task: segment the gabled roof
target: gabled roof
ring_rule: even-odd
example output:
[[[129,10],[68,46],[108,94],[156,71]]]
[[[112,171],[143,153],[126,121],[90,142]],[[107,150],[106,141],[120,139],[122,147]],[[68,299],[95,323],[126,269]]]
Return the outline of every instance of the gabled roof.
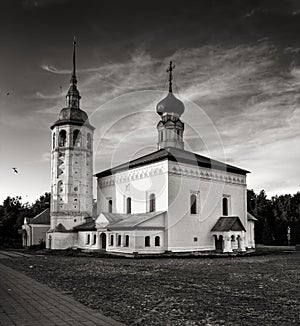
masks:
[[[79,231],[96,231],[96,227],[95,220],[93,219],[90,220],[80,225],[74,227],[73,229]]]
[[[249,171],[227,164],[209,158],[192,152],[175,148],[170,147],[164,148],[141,157],[136,159],[98,173],[94,175],[99,178],[114,174],[120,172],[128,170],[145,165],[160,161],[167,160],[174,162],[183,163],[224,171],[245,175],[250,172]]]
[[[247,220],[250,221],[257,221],[257,218],[256,218],[248,212],[247,213]]]
[[[234,231],[246,231],[246,230],[243,225],[238,216],[221,216],[211,231],[221,232]]]
[[[54,228],[54,230],[52,231],[57,232],[68,232],[64,226],[60,223]]]
[[[105,213],[101,213],[108,219],[109,223],[109,224],[105,227],[110,229],[129,228],[133,228],[137,227],[141,224],[157,216],[166,213],[162,211],[158,212],[152,212],[137,214],[123,214]]]
[[[50,210],[51,209],[47,208],[39,214],[34,217],[35,218],[30,219],[28,224],[37,224],[50,225]]]

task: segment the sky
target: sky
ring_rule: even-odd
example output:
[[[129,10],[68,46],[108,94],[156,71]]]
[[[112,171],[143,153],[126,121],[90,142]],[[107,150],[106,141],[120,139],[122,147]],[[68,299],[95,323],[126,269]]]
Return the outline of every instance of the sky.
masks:
[[[156,103],[167,94],[166,71],[170,59],[176,65],[174,73],[174,90],[177,97],[185,103],[185,112],[181,118],[186,123],[185,140],[187,149],[251,171],[247,178],[248,188],[257,192],[264,189],[269,197],[289,193],[293,194],[300,190],[299,162],[300,158],[300,36],[300,2],[292,0],[252,1],[227,0],[175,1],[129,1],[5,0],[0,2],[0,27],[1,33],[0,54],[0,203],[8,196],[22,195],[23,201],[32,202],[45,192],[50,190],[50,127],[65,104],[72,66],[72,42],[75,34],[77,42],[77,70],[78,86],[81,96],[81,108],[89,114],[90,122],[96,127],[94,173],[155,150],[157,145],[156,126],[160,118],[155,112]],[[13,172],[12,167],[17,167],[19,173]]]

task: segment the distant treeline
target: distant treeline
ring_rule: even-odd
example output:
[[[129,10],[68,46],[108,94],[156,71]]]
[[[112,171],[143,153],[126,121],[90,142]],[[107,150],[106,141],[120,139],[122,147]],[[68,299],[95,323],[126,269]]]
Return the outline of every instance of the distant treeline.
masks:
[[[50,193],[46,193],[38,199],[36,201],[34,204],[23,203],[21,202],[22,198],[20,196],[14,197],[7,197],[0,206],[0,246],[7,246],[12,247],[21,246],[22,242],[22,234],[17,230],[21,230],[24,221],[24,217],[28,217],[31,218],[42,212],[45,209],[49,207],[50,201]]]
[[[256,243],[266,244],[283,245],[300,243],[300,191],[294,195],[284,195],[272,197],[272,199],[268,199],[264,189],[258,195],[252,190],[247,190],[247,197],[248,211],[258,219],[255,225],[255,239]],[[25,217],[33,217],[35,216],[50,206],[50,193],[44,193],[34,204],[22,203],[21,197],[7,197],[0,207],[0,246],[21,246],[22,235],[19,231],[21,228]],[[290,230],[288,236],[288,229]]]
[[[271,199],[267,199],[267,195],[263,189],[258,195],[252,190],[247,190],[247,199],[248,211],[258,219],[255,225],[255,239],[256,243],[264,244],[283,245],[292,244],[290,245],[300,244],[300,191],[293,195],[284,195],[272,197]]]

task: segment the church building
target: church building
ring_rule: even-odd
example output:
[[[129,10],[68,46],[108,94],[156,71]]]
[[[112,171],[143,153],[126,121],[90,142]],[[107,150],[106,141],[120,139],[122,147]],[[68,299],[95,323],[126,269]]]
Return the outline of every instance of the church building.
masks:
[[[62,249],[75,248],[101,251],[117,255],[135,256],[142,255],[229,253],[242,253],[255,250],[254,229],[255,218],[247,213],[247,194],[246,179],[248,171],[234,166],[223,163],[184,149],[184,103],[174,95],[172,85],[174,67],[171,62],[168,70],[169,80],[169,90],[165,97],[155,106],[158,116],[157,127],[157,150],[141,157],[95,174],[97,181],[97,216],[92,215],[93,197],[93,139],[94,127],[90,124],[87,114],[80,107],[80,96],[77,87],[75,51],[74,41],[73,60],[73,69],[68,92],[66,98],[66,107],[61,110],[58,118],[51,127],[52,135],[51,162],[51,194],[50,223],[46,238],[46,246],[50,249]]]

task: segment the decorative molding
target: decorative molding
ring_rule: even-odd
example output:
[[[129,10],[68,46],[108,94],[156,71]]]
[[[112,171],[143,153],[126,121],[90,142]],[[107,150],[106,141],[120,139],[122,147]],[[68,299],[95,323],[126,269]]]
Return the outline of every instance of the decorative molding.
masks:
[[[165,161],[163,162],[155,163],[150,165],[124,171],[113,175],[101,178],[98,178],[98,184],[101,188],[106,187],[113,186],[116,184],[128,183],[129,182],[146,178],[163,174],[167,172],[167,162]]]
[[[112,186],[116,184],[128,183],[129,182],[167,173],[174,175],[186,176],[196,178],[221,182],[246,186],[246,176],[240,175],[234,173],[212,169],[200,167],[180,163],[168,162],[168,167],[166,162],[161,162],[146,166],[121,172],[107,177],[99,178],[98,185],[102,188]]]
[[[206,168],[193,166],[186,164],[179,163],[169,162],[169,173],[172,174],[191,177],[215,181],[228,183],[242,185],[246,185],[246,178],[245,176],[229,172]]]

